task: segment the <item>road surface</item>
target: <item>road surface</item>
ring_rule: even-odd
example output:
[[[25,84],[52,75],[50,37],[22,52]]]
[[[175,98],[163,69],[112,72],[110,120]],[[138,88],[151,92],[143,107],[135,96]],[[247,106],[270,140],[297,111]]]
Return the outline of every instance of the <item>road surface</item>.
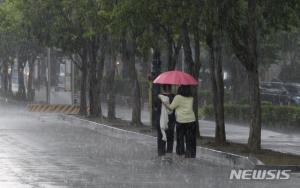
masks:
[[[26,111],[24,107],[6,104],[2,102],[0,105],[0,188],[82,188],[86,187],[91,188],[149,188],[192,188],[226,187],[234,188],[247,187],[251,188],[278,187],[299,187],[299,177],[293,176],[291,180],[279,181],[229,181],[229,174],[231,168],[195,159],[186,159],[171,155],[167,161],[156,156],[156,152],[155,143],[147,143],[132,139],[119,138],[94,132],[88,129],[83,125],[72,124],[66,121],[59,119],[56,114],[46,114],[30,113]]]

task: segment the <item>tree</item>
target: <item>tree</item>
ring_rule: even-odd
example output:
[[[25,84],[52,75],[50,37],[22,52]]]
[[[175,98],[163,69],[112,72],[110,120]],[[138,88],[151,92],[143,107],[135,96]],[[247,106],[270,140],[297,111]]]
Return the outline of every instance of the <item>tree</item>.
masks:
[[[213,103],[215,115],[216,128],[215,129],[215,139],[216,143],[221,144],[225,144],[226,140],[225,128],[224,111],[224,91],[223,68],[223,49],[224,37],[223,33],[225,9],[224,5],[218,0],[208,1],[206,3],[207,20],[206,21],[206,42],[208,46],[210,59],[209,62],[212,92],[213,94]]]
[[[182,21],[181,15],[180,15],[182,11],[181,7],[182,1],[174,0],[173,1],[167,0],[166,1],[152,0],[149,4],[149,11],[151,16],[149,16],[149,21],[152,26],[153,30],[151,38],[156,41],[152,44],[155,52],[159,50],[158,49],[162,47],[166,48],[167,56],[167,70],[174,70],[178,61],[179,53],[182,46],[182,39],[180,31],[180,25]],[[157,57],[153,57],[153,59],[157,59]]]
[[[1,83],[3,95],[7,95],[10,93],[11,83],[11,81],[9,84],[9,77],[11,76],[11,72],[9,76],[9,65],[12,71],[12,66],[15,58],[16,56],[16,49],[18,42],[18,36],[15,32],[19,25],[20,16],[17,12],[13,11],[14,9],[13,3],[10,1],[6,1],[1,3],[0,10],[0,44],[0,59],[2,74],[2,85]]]
[[[21,99],[26,100],[26,92],[24,76],[24,68],[29,60],[30,63],[29,82],[28,86],[31,87],[32,78],[33,72],[32,60],[34,61],[39,52],[39,48],[36,46],[37,44],[29,29],[27,24],[22,13],[19,9],[19,1],[15,1],[7,0],[1,6],[2,18],[1,27],[2,45],[3,43],[2,49],[5,54],[3,54],[5,60],[4,67],[4,85],[7,90],[7,74],[8,66],[10,66],[9,84],[8,88],[11,93],[11,86],[12,82],[11,80],[12,76],[12,72],[15,60],[17,60],[18,74],[18,86],[19,86],[17,95]],[[27,90],[32,96],[32,88],[27,88]]]
[[[248,78],[251,109],[251,117],[250,130],[248,142],[249,149],[252,151],[256,151],[260,149],[261,145],[261,105],[259,85],[259,65],[257,49],[257,35],[261,33],[258,30],[258,24],[265,23],[266,26],[261,29],[262,33],[269,31],[289,28],[291,25],[295,25],[299,19],[299,14],[297,14],[299,7],[299,1],[272,1],[240,0],[238,2],[230,0],[232,1],[228,1],[227,7],[229,11],[227,27],[227,32],[230,38],[235,55],[246,69]]]
[[[113,15],[113,21],[112,26],[115,33],[121,38],[122,60],[124,64],[128,66],[130,79],[132,83],[132,119],[131,121],[133,125],[142,125],[141,118],[141,96],[140,85],[138,79],[138,74],[136,68],[136,57],[139,53],[139,44],[140,40],[145,32],[148,23],[146,19],[147,17],[147,2],[136,0],[124,0],[119,2],[114,8],[112,15]],[[128,19],[124,19],[125,16]]]
[[[236,55],[247,71],[248,78],[249,84],[249,90],[251,105],[251,112],[252,116],[250,126],[250,131],[249,136],[248,145],[251,151],[256,151],[260,149],[261,145],[261,105],[259,85],[258,63],[257,58],[257,4],[256,0],[248,0],[248,3],[243,2],[239,2],[238,6],[233,2],[231,10],[233,14],[228,17],[237,20],[230,20],[231,24],[230,25],[229,35],[232,42],[233,49]],[[245,9],[245,23],[244,27],[240,27],[241,21],[241,11]],[[243,28],[243,30],[240,29]]]
[[[200,25],[203,13],[203,5],[201,1],[191,0],[187,2],[182,2],[181,7],[182,11],[182,19],[180,23],[180,30],[182,38],[182,43],[184,54],[185,60],[185,64],[186,62],[188,68],[188,72],[197,80],[199,79],[199,74],[201,66],[200,55],[200,44],[202,29]],[[194,111],[196,118],[196,122],[197,126],[196,127],[197,135],[200,136],[198,117],[198,86],[193,88],[194,103],[193,105]],[[192,47],[194,43],[194,55],[192,54]],[[192,43],[191,37],[193,37],[193,41]]]
[[[84,42],[78,45],[86,44],[83,48],[87,50],[89,78],[89,86],[90,112],[90,116],[97,117],[102,117],[101,100],[101,85],[103,74],[103,70],[106,51],[105,52],[105,47],[107,43],[107,32],[106,28],[107,22],[107,18],[102,16],[101,12],[103,9],[103,1],[95,1],[91,0],[85,1],[63,1],[64,10],[70,10],[66,12],[65,11],[65,15],[71,15],[71,20],[75,22],[75,23],[81,27],[75,27],[82,29],[82,35],[78,38],[82,38]]]
[[[65,0],[63,1],[26,1],[22,0],[22,7],[29,22],[34,34],[40,42],[45,46],[58,48],[62,50],[67,56],[71,58],[81,71],[82,80],[81,85],[81,100],[80,111],[82,114],[86,114],[87,105],[85,99],[87,87],[86,85],[88,75],[89,77],[90,115],[95,117],[98,116],[102,116],[100,96],[101,83],[105,56],[105,49],[107,34],[106,29],[107,19],[98,13],[102,11],[102,1],[85,0],[77,1],[74,0],[70,1]],[[80,58],[73,58],[74,55]]]

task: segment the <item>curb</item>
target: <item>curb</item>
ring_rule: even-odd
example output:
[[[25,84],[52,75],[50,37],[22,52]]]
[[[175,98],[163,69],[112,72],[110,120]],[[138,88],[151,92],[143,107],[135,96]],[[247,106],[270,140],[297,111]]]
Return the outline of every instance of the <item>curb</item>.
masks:
[[[151,144],[156,145],[156,137],[135,132],[125,130],[102,124],[72,116],[73,115],[58,114],[58,117],[63,120],[68,121],[73,125],[79,121],[80,125],[85,124],[84,128],[86,127],[97,132],[102,134],[111,136],[122,139],[133,139],[143,143],[144,144]],[[247,157],[234,154],[215,150],[208,148],[197,146],[197,153],[196,158],[223,165],[235,168],[244,169],[254,169],[256,166],[263,165],[263,163],[257,159],[253,157]]]
[[[79,108],[78,106],[68,105],[64,105],[60,104],[56,105],[48,104],[30,104],[26,106],[30,112],[54,112],[58,113],[58,112],[70,114],[77,114],[79,112]]]
[[[198,146],[197,147],[197,158],[209,161],[216,163],[221,164],[232,167],[242,169],[254,169],[255,167],[259,165],[263,165],[263,163],[257,159],[252,157],[247,157],[235,154],[225,152],[212,149],[204,147]]]

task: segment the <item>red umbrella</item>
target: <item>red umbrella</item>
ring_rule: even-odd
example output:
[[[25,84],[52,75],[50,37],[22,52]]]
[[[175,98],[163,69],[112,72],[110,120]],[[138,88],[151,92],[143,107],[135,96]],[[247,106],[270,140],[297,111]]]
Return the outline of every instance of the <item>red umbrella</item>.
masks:
[[[194,77],[189,74],[179,71],[178,71],[174,70],[176,71],[171,71],[165,72],[159,75],[153,82],[153,83],[158,84],[163,84],[180,85],[197,85],[198,83],[198,82]]]

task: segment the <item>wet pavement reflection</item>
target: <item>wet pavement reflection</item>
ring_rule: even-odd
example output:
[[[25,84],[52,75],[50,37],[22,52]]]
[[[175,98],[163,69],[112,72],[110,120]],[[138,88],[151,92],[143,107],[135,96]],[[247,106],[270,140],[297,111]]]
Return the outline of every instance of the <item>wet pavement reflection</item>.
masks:
[[[229,181],[229,173],[231,168],[196,159],[187,159],[176,156],[175,154],[169,155],[165,158],[157,157],[155,143],[139,141],[133,138],[127,139],[94,132],[84,127],[84,125],[74,125],[66,121],[60,119],[54,114],[45,114],[29,113],[22,107],[18,107],[1,103],[0,111],[0,188],[28,188],[42,187],[45,188],[82,188],[86,187],[97,188],[105,187],[120,188],[126,187],[135,188],[163,188],[202,187],[206,188],[211,187],[242,187],[297,187],[300,181],[298,177],[293,177],[291,180],[274,182],[274,181],[265,182],[259,181]]]

